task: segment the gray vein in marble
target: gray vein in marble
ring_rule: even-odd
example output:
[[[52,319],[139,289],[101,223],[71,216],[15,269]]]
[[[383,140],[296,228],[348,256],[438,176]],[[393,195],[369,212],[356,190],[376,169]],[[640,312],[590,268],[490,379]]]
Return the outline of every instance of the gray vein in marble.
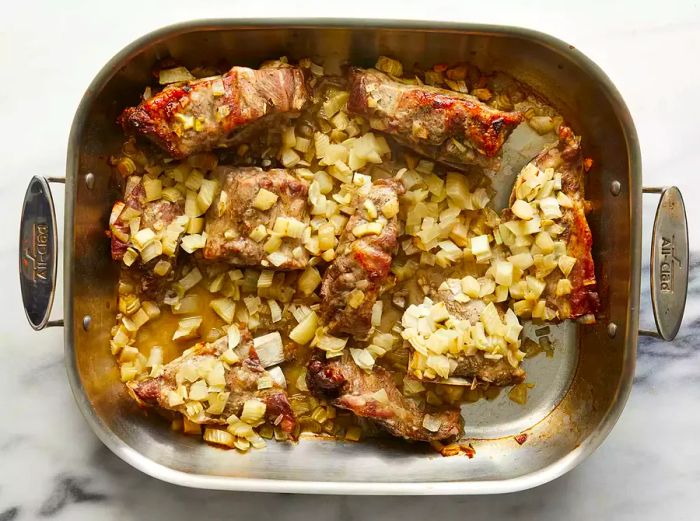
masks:
[[[89,478],[79,478],[67,475],[57,477],[55,486],[49,497],[44,501],[39,510],[39,515],[43,517],[50,517],[55,515],[60,512],[72,503],[92,503],[105,501],[107,497],[105,494],[87,491],[85,488],[89,481]]]
[[[20,507],[12,507],[0,513],[0,521],[12,521],[17,518],[18,515],[20,511]]]

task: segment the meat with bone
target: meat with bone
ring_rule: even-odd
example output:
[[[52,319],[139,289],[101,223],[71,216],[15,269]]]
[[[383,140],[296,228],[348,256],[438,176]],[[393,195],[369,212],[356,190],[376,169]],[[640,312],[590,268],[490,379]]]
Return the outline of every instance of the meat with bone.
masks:
[[[147,137],[175,158],[182,158],[192,154],[228,145],[236,139],[236,133],[247,125],[257,121],[263,123],[265,118],[278,114],[297,114],[308,98],[303,73],[300,69],[288,66],[280,66],[255,70],[243,67],[234,67],[222,76],[205,78],[168,86],[158,93],[134,107],[127,108],[120,116],[119,122],[127,133],[142,135]]]
[[[531,162],[541,171],[550,168],[561,175],[561,190],[571,202],[570,207],[561,206],[561,218],[557,221],[565,228],[559,239],[566,243],[566,254],[576,260],[568,276],[572,286],[570,294],[560,296],[556,295],[557,282],[562,278],[559,269],[555,270],[545,278],[546,286],[543,294],[549,305],[556,309],[560,319],[573,319],[588,315],[592,317],[598,312],[600,304],[597,288],[594,264],[592,256],[592,235],[586,218],[587,206],[585,198],[585,173],[583,156],[579,138],[575,136],[570,128],[562,126],[559,131],[559,141],[548,147]],[[510,201],[511,207],[517,197],[518,187],[524,182],[523,173],[516,179]],[[510,210],[505,210],[506,218],[511,216]]]
[[[219,415],[208,412],[206,407],[195,416],[188,416],[186,401],[172,406],[171,394],[177,391],[179,386],[186,381],[187,369],[194,369],[194,375],[202,367],[209,368],[222,363],[220,356],[228,347],[225,337],[214,343],[201,343],[186,351],[183,355],[164,366],[162,375],[128,384],[132,395],[141,405],[157,408],[160,412],[166,414],[176,412],[187,416],[191,421],[202,424],[227,425],[226,419],[231,415],[240,416],[244,403],[250,399],[257,399],[266,404],[265,418],[270,422],[281,427],[284,432],[291,434],[296,426],[296,419],[287,398],[286,390],[273,381],[273,387],[261,390],[257,389],[260,377],[268,374],[262,366],[254,349],[251,334],[246,329],[241,331],[241,342],[237,350],[241,354],[246,353],[240,362],[230,365],[224,365],[225,391],[230,393],[224,408]]]
[[[331,334],[345,333],[360,338],[366,337],[370,331],[372,308],[380,293],[382,286],[389,276],[392,258],[397,246],[397,238],[399,231],[396,215],[398,211],[398,197],[406,191],[400,181],[384,179],[373,183],[367,196],[357,198],[354,213],[349,220],[341,237],[337,252],[337,257],[325,272],[321,289],[321,308],[322,318]],[[378,233],[366,233],[369,226],[377,226]],[[373,219],[369,212],[377,214]]]
[[[490,107],[470,95],[424,85],[413,85],[402,83],[379,71],[372,69],[351,68],[349,76],[349,92],[348,110],[369,118],[372,127],[392,135],[395,139],[422,154],[458,168],[468,165],[477,165],[493,170],[498,168],[500,151],[509,134],[524,119],[520,112],[505,112]]]
[[[332,405],[352,412],[358,416],[372,421],[394,436],[416,441],[451,440],[462,434],[463,422],[459,408],[452,408],[436,410],[428,409],[412,399],[404,396],[397,387],[391,374],[382,367],[376,366],[370,373],[360,369],[346,352],[342,357],[324,360],[322,354],[316,355],[312,358],[307,368],[307,388],[317,397],[329,400]],[[427,413],[432,421],[426,424],[435,426],[430,431],[423,425]]]
[[[302,243],[303,230],[309,222],[307,202],[308,184],[282,169],[263,170],[252,167],[218,167],[214,172],[221,188],[206,216],[205,228],[207,239],[203,254],[205,259],[224,261],[240,266],[263,266],[283,270],[303,269],[308,261],[308,254]],[[264,246],[268,240],[280,240],[276,250],[271,253],[266,252]]]

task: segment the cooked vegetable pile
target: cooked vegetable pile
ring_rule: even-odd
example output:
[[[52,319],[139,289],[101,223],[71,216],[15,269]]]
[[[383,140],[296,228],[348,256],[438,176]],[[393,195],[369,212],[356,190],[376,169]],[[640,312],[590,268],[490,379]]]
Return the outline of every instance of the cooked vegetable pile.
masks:
[[[471,65],[438,66],[405,74],[402,63],[381,56],[374,68],[329,71],[305,58],[293,67],[283,57],[256,70],[236,66],[222,74],[180,67],[159,70],[160,90],[148,86],[139,105],[125,110],[119,120],[129,138],[112,160],[123,190],[108,219],[112,258],[121,265],[118,313],[110,344],[130,393],[138,403],[170,419],[174,429],[202,436],[207,443],[244,450],[263,447],[266,439],[296,440],[303,432],[353,441],[384,433],[409,440],[430,442],[445,454],[459,454],[463,421],[459,406],[514,384],[510,397],[521,404],[527,398],[523,358],[552,348],[546,336],[539,343],[523,338],[523,322],[594,321],[598,305],[583,185],[590,162],[583,158],[579,140],[555,111],[523,85],[502,73],[485,74]],[[514,130],[520,143],[542,143],[536,159],[519,155]],[[493,204],[498,192],[511,192],[506,209]]]

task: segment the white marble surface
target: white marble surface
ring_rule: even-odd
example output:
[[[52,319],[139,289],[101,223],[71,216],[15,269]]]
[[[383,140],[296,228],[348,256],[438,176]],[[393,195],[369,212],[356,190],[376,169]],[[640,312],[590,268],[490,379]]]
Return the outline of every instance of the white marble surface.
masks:
[[[414,498],[280,496],[187,490],[155,481],[130,468],[105,449],[90,431],[74,405],[63,367],[61,330],[33,333],[25,322],[19,299],[16,269],[18,215],[27,180],[32,174],[63,175],[67,138],[74,111],[88,83],[106,60],[130,41],[148,31],[173,22],[206,17],[317,16],[438,19],[522,25],[550,33],[578,47],[606,70],[623,94],[636,121],[642,145],[646,184],[678,184],[685,193],[691,225],[691,248],[700,250],[700,216],[698,170],[700,155],[696,126],[700,118],[700,72],[694,62],[700,52],[700,9],[697,2],[580,2],[564,7],[564,2],[517,1],[477,2],[491,7],[482,10],[463,0],[419,2],[368,1],[336,2],[307,0],[303,2],[157,1],[83,2],[66,0],[59,2],[3,2],[0,18],[0,135],[2,158],[0,178],[0,217],[9,230],[0,240],[0,277],[3,296],[0,307],[0,521],[39,519],[183,519],[306,518],[341,519],[424,519],[428,518],[580,520],[598,519],[645,520],[668,518],[678,521],[697,519],[700,506],[700,447],[698,443],[700,388],[700,270],[694,270],[684,326],[673,344],[642,340],[635,384],[629,403],[611,436],[595,454],[571,473],[538,489],[496,497]],[[648,302],[643,298],[642,321],[652,322]],[[646,226],[656,202],[645,202]],[[54,315],[63,313],[58,302]]]

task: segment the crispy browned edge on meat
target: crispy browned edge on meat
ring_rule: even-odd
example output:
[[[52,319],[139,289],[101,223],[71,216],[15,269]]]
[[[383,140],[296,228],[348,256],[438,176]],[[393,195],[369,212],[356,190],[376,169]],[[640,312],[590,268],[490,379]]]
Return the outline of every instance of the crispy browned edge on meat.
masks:
[[[556,307],[560,319],[574,319],[587,315],[595,316],[599,311],[600,305],[592,253],[592,235],[586,217],[588,207],[585,197],[585,175],[584,160],[580,140],[569,127],[561,126],[559,132],[559,141],[542,151],[533,162],[539,169],[553,168],[562,174],[562,191],[573,201],[573,208],[562,208],[562,217],[560,222],[566,228],[560,239],[565,241],[568,255],[577,259],[569,276],[572,286],[572,294],[559,297],[555,295],[556,285],[561,275],[557,269],[546,278],[547,286],[545,292],[548,303]],[[516,197],[514,188],[510,202],[511,206]],[[506,216],[510,216],[509,210],[505,210]]]
[[[474,164],[494,170],[498,168],[500,151],[509,134],[524,119],[520,112],[505,112],[492,108],[470,95],[429,86],[404,84],[377,70],[352,67],[349,73],[349,111],[369,118],[373,128],[384,131],[421,154],[457,167]]]
[[[267,254],[263,249],[264,241],[257,242],[249,237],[251,231],[261,223],[269,229],[273,227],[277,217],[292,217],[305,223],[309,221],[307,200],[308,188],[307,182],[297,178],[284,169],[263,170],[255,167],[218,167],[213,174],[220,182],[221,190],[216,197],[206,216],[206,227],[207,239],[203,254],[204,259],[214,261],[218,260],[241,266],[265,266]],[[289,270],[304,269],[308,261],[308,254],[301,239],[285,237],[278,251],[287,255],[289,260],[274,268],[278,270]],[[265,189],[277,195],[278,201],[268,210],[255,209],[252,205],[260,189]],[[295,257],[291,252],[297,247],[301,247],[301,255]],[[225,204],[220,205],[222,194],[226,194]],[[225,232],[236,234],[233,238],[226,238]]]
[[[321,290],[321,316],[331,334],[346,333],[359,338],[365,337],[370,330],[372,308],[380,293],[382,285],[389,278],[392,256],[397,249],[398,222],[396,217],[389,218],[380,235],[367,235],[357,239],[351,231],[359,224],[368,222],[362,205],[366,199],[371,200],[381,215],[381,208],[388,200],[397,199],[405,190],[400,181],[389,179],[384,179],[374,182],[367,197],[359,197],[355,202],[355,212],[349,220],[341,237],[337,257],[327,269],[324,275]],[[364,301],[356,308],[352,308],[348,302],[349,295],[355,288],[364,292]]]
[[[415,441],[453,440],[461,435],[463,427],[463,421],[459,407],[427,410],[412,399],[405,397],[398,389],[391,374],[381,366],[376,366],[369,372],[360,369],[346,352],[342,357],[323,360],[324,354],[318,353],[311,358],[307,368],[307,387],[314,396],[329,400],[332,405],[352,412],[356,415],[370,420],[394,436]],[[426,412],[442,421],[437,432],[431,432],[422,425]],[[388,398],[386,403],[378,400],[373,394],[381,390],[385,390]]]
[[[149,99],[141,102],[138,106],[125,109],[118,120],[126,133],[144,135],[175,158],[183,158],[194,153],[206,151],[227,144],[238,130],[267,116],[283,113],[298,113],[308,98],[302,70],[292,66],[280,66],[256,70],[243,67],[234,67],[222,76],[199,79],[184,83],[169,85]],[[223,93],[216,92],[215,87],[220,79],[223,84]],[[190,118],[191,128],[186,128],[182,121]]]
[[[239,416],[246,400],[256,398],[266,403],[265,417],[268,421],[281,427],[284,432],[292,434],[296,426],[296,419],[287,397],[286,390],[275,384],[270,389],[258,390],[257,385],[258,380],[265,372],[253,347],[252,337],[247,329],[241,328],[241,346],[248,350],[248,355],[241,362],[234,365],[225,372],[226,390],[230,392],[229,399],[222,414],[214,417],[205,413],[199,424],[226,425],[226,418],[232,414]],[[172,418],[177,413],[185,414],[186,410],[184,405],[171,407],[168,402],[168,392],[177,389],[176,378],[178,370],[184,362],[201,358],[217,358],[227,348],[226,337],[219,341],[209,344],[201,343],[196,345],[193,350],[177,358],[164,366],[164,373],[160,376],[147,378],[137,382],[129,382],[128,387],[132,396],[141,406],[153,408],[166,417]]]

